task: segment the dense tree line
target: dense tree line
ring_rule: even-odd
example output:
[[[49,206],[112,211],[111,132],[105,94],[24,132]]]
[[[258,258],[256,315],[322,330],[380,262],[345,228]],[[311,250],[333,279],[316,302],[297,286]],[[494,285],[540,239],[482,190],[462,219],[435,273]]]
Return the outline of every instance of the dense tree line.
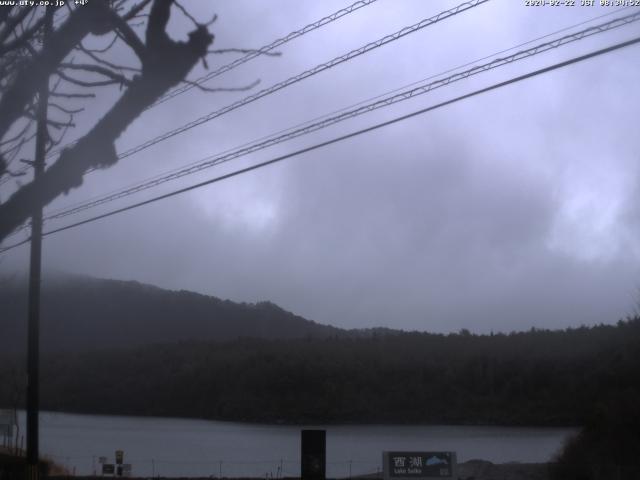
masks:
[[[551,478],[555,480],[592,480],[633,479],[640,478],[640,408],[637,396],[629,395],[628,392],[597,405],[579,433],[569,440],[558,454],[550,468]]]
[[[42,405],[44,409],[93,413],[174,416],[265,422],[333,423],[337,422],[456,423],[519,425],[582,425],[600,408],[620,399],[640,405],[640,317],[612,324],[556,331],[540,330],[509,334],[475,335],[465,331],[455,334],[400,333],[374,334],[368,338],[317,338],[278,340],[243,339],[225,343],[194,341],[137,348],[45,356],[43,363]],[[12,392],[0,390],[0,404],[7,404]]]

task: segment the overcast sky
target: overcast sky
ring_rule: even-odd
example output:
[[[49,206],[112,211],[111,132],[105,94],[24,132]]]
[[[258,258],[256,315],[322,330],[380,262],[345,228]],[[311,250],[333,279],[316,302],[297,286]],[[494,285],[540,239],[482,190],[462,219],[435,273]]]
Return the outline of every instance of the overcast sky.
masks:
[[[108,278],[135,280],[173,289],[187,289],[237,301],[270,300],[295,313],[318,322],[349,328],[378,326],[444,332],[466,328],[476,332],[553,328],[613,322],[633,312],[640,295],[640,142],[638,118],[640,103],[640,47],[634,46],[479,96],[233,179],[46,238],[43,251],[45,268]],[[380,48],[125,159],[115,167],[88,175],[83,186],[49,206],[47,212],[122,187],[233,147],[615,10],[611,7],[528,7],[523,0],[494,0]],[[460,3],[455,1],[379,0],[373,4],[281,47],[282,56],[260,58],[217,78],[211,86],[242,86],[261,79],[254,92]],[[490,84],[633,37],[640,33],[640,22],[456,83],[404,103],[323,130],[72,218],[80,219],[258,162],[428,106]],[[212,27],[216,47],[259,47],[347,5],[350,1],[248,0],[229,2],[183,1],[196,18],[220,17]],[[244,93],[205,93],[193,90],[144,113],[117,143],[119,152],[243,97]],[[119,92],[105,89],[77,132],[86,131]],[[0,267],[5,272],[27,270],[28,247],[7,253]],[[174,9],[170,31],[182,38],[192,26]],[[208,59],[212,69],[236,57],[216,55]],[[614,14],[571,29],[570,33],[621,15]],[[131,59],[125,50],[118,54],[123,62]],[[191,78],[206,73],[201,65]],[[48,224],[51,229],[71,220]]]

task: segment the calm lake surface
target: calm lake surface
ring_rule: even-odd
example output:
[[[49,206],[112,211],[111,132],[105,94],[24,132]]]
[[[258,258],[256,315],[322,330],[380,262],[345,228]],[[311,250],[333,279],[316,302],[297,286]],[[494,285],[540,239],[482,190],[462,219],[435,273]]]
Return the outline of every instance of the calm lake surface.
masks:
[[[381,466],[381,456],[383,450],[456,450],[459,462],[474,459],[485,459],[495,463],[514,462],[545,462],[561,447],[564,440],[576,430],[568,428],[531,428],[464,426],[408,426],[378,425],[356,426],[297,426],[263,425],[184,419],[88,415],[42,412],[40,418],[40,451],[77,474],[91,474],[98,465],[99,456],[104,456],[112,464],[116,448],[124,451],[124,462],[132,465],[132,476],[255,476],[278,475],[280,470],[284,476],[300,475],[300,428],[325,428],[327,432],[327,477],[337,477],[376,472]],[[25,414],[20,412],[21,434],[25,431]]]

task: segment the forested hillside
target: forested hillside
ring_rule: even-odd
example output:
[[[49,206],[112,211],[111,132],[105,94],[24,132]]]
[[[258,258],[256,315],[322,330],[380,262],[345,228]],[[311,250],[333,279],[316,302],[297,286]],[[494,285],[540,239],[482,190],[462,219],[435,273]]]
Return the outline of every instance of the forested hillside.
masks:
[[[204,340],[229,340],[241,337],[272,338],[299,338],[309,336],[324,337],[343,333],[340,329],[315,323],[284,310],[271,302],[239,303],[186,291],[172,291],[139,283],[66,275],[60,275],[43,281],[42,294],[41,344],[44,351],[55,352],[138,346],[193,339]],[[0,351],[19,352],[26,348],[27,291],[26,282],[14,282],[0,289],[0,302],[2,306]]]
[[[42,404],[45,409],[98,413],[179,416],[265,422],[353,422],[464,423],[518,425],[581,425],[596,409],[622,398],[640,405],[640,319],[635,318],[610,326],[551,331],[532,330],[520,333],[487,335],[406,333],[365,338],[337,338],[285,340],[239,340],[231,342],[187,342],[133,349],[45,356],[43,364]],[[6,388],[0,393],[0,403],[7,403],[10,393]]]

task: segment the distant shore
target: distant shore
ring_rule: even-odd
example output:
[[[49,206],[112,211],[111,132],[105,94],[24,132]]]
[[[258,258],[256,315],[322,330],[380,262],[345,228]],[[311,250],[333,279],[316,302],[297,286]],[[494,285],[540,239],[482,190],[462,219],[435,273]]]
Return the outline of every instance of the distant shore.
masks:
[[[462,480],[472,479],[477,480],[548,480],[551,464],[547,463],[519,463],[515,462],[496,464],[488,461],[475,459],[464,462],[458,464],[456,478]],[[68,478],[70,473],[44,456],[44,460],[49,464],[49,477]],[[10,460],[13,464],[17,458],[4,447],[0,447],[0,468]],[[354,475],[351,479],[370,480],[383,480],[379,473],[373,473],[362,475]],[[153,477],[187,480],[211,480],[215,477]],[[264,480],[264,477],[227,477],[223,476],[222,479],[245,480]],[[104,479],[104,476],[74,476],[74,480],[89,480]],[[293,480],[300,477],[281,477],[281,480]],[[151,477],[124,477],[132,479],[147,479]]]
[[[501,463],[494,463],[483,460],[472,460],[457,464],[457,472],[455,480],[550,480],[550,471],[552,464],[548,463],[521,463],[517,462]],[[265,480],[265,477],[230,477],[224,476],[220,478],[211,476],[207,477],[150,477],[146,476],[134,477],[122,477],[131,480],[141,479],[156,480],[162,479],[183,480]],[[72,475],[63,467],[54,463],[45,456],[44,460],[49,464],[49,477],[58,478],[68,478]],[[372,474],[354,475],[350,478],[356,480],[384,480],[379,473],[370,473]],[[73,475],[74,480],[90,480],[105,479],[102,475],[92,476]],[[3,463],[9,455],[0,454],[0,472]],[[333,479],[327,476],[327,480],[345,480],[350,477],[337,477]],[[300,478],[287,476],[278,480],[296,480]]]
[[[514,422],[506,423],[486,421],[425,421],[401,419],[397,421],[389,420],[375,420],[370,421],[362,420],[343,420],[337,421],[330,419],[278,419],[266,418],[262,419],[230,418],[215,418],[184,415],[161,415],[146,412],[134,413],[105,412],[92,410],[78,409],[61,409],[43,408],[40,412],[55,414],[95,416],[102,417],[147,418],[206,421],[248,425],[296,427],[319,426],[335,427],[346,426],[409,426],[432,427],[452,426],[467,427],[531,428],[540,429],[573,429],[577,430],[583,427],[583,424],[551,423],[524,423]],[[10,409],[13,408],[0,403],[0,409]],[[24,415],[26,410],[20,407],[17,411]]]
[[[549,480],[550,463],[516,463],[494,464],[490,462],[482,460],[471,460],[458,464],[456,479],[465,480],[469,479],[478,480]],[[223,475],[222,479],[215,477],[157,477],[158,479],[187,480],[211,480],[214,478],[221,480],[264,480],[264,477],[224,477]],[[373,473],[368,475],[360,475],[351,477],[352,479],[367,480],[383,480],[379,473]],[[73,480],[90,480],[103,479],[106,477],[100,476],[75,476]],[[296,480],[301,477],[282,477],[278,480]],[[130,480],[141,479],[146,479],[150,477],[129,477]],[[348,477],[341,477],[334,479],[329,478],[326,480],[344,480]],[[53,478],[57,475],[51,475]]]

